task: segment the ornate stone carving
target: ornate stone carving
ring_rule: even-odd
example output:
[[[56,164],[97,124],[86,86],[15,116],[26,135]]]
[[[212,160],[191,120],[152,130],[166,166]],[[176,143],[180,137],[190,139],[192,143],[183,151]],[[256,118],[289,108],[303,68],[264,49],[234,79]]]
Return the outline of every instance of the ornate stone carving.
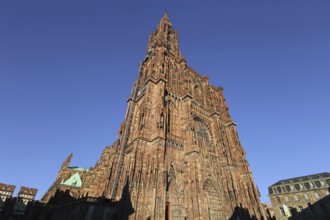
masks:
[[[169,219],[173,220],[194,219],[230,219],[237,208],[244,208],[255,214],[257,220],[264,216],[259,199],[255,193],[248,194],[257,191],[247,163],[244,156],[245,152],[240,144],[236,130],[228,111],[222,91],[209,84],[208,77],[202,76],[188,66],[179,49],[177,32],[173,29],[166,13],[155,31],[150,35],[146,57],[140,65],[139,77],[133,89],[132,95],[129,100],[128,112],[124,122],[121,127],[119,139],[110,147],[105,149],[99,161],[87,172],[79,173],[84,182],[80,190],[73,192],[71,196],[78,197],[87,194],[92,197],[110,198],[114,201],[124,201],[123,208],[131,204],[134,211],[130,212],[123,210],[123,218],[132,219]],[[73,171],[68,168],[71,156],[63,164],[57,179],[61,180],[65,177],[73,175]],[[46,202],[54,195],[55,190],[67,190],[56,181],[42,200]],[[251,195],[256,203],[251,203]]]

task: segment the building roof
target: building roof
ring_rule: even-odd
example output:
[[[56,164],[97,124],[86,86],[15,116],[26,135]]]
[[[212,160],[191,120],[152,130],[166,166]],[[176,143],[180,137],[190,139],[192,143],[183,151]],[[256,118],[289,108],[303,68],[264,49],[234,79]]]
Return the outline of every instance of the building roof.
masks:
[[[68,167],[68,169],[77,171],[81,171],[84,172],[84,171],[88,172],[89,170],[82,167],[74,166],[70,167]]]
[[[80,187],[82,186],[82,181],[80,177],[78,172],[77,172],[68,179],[64,181],[63,179],[61,183],[63,185],[69,186]]]
[[[22,195],[22,194],[35,196],[36,195],[38,190],[34,188],[24,187],[26,186],[21,186],[21,187],[18,194],[19,196]]]
[[[283,185],[285,184],[301,182],[311,180],[321,179],[328,178],[330,177],[330,173],[326,172],[324,172],[322,173],[315,174],[304,176],[296,177],[288,179],[281,180],[277,182],[270,186],[271,187],[279,185]]]
[[[15,185],[10,185],[2,183],[0,183],[0,190],[5,191],[7,191],[14,192],[14,191],[16,187]]]

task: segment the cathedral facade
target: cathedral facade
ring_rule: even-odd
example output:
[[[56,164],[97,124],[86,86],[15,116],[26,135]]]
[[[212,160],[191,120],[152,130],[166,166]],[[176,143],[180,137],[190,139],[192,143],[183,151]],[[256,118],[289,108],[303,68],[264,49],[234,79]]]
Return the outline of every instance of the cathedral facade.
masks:
[[[258,192],[236,130],[235,124],[229,114],[222,87],[215,87],[210,84],[207,76],[202,76],[194,70],[188,66],[179,49],[178,32],[174,30],[166,12],[154,33],[150,34],[146,56],[139,66],[139,76],[133,87],[131,95],[128,101],[128,107],[125,119],[118,131],[119,137],[113,145],[104,149],[101,157],[94,167],[88,170],[69,166],[72,154],[65,160],[59,172],[56,180],[41,200],[47,204],[59,191],[68,191],[72,198],[104,198],[115,202],[121,201],[122,206],[118,206],[119,211],[116,215],[118,219],[169,219],[173,220],[194,219],[264,219],[264,214]]]

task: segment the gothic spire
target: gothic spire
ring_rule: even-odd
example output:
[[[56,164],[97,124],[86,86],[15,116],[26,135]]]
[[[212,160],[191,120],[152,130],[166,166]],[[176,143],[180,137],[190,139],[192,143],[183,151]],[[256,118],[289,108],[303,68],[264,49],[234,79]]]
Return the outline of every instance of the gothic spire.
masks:
[[[161,20],[161,21],[164,20],[168,22],[170,22],[168,17],[168,13],[166,10],[165,12]]]
[[[178,32],[173,29],[172,24],[169,19],[168,14],[169,13],[165,12],[158,25],[155,32],[150,34],[147,51],[153,50],[154,49],[158,47],[163,47],[168,52],[175,56],[181,56],[181,54],[179,50],[178,33]]]

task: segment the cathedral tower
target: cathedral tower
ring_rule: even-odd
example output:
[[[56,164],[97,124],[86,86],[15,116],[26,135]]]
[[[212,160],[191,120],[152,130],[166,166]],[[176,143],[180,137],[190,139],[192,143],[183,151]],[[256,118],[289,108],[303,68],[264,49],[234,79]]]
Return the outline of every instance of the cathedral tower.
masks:
[[[100,159],[92,169],[88,170],[68,166],[71,155],[64,163],[58,175],[57,180],[43,198],[44,203],[48,201],[54,194],[56,190],[70,189],[70,196],[77,198],[86,196],[107,198],[113,201],[120,201],[131,206],[132,210],[123,209],[120,213],[126,213],[126,219],[169,219],[173,220],[194,219],[248,219],[253,216],[258,219],[262,219],[264,215],[259,198],[259,193],[254,182],[243,148],[240,143],[234,123],[230,117],[221,86],[217,88],[209,84],[207,76],[202,76],[186,64],[186,60],[182,57],[179,47],[178,32],[174,30],[166,12],[157,27],[155,32],[150,35],[145,58],[140,64],[138,78],[134,85],[128,104],[127,114],[119,130],[119,138],[114,144],[104,150]],[[72,183],[74,175],[79,184],[69,188],[65,183]]]

